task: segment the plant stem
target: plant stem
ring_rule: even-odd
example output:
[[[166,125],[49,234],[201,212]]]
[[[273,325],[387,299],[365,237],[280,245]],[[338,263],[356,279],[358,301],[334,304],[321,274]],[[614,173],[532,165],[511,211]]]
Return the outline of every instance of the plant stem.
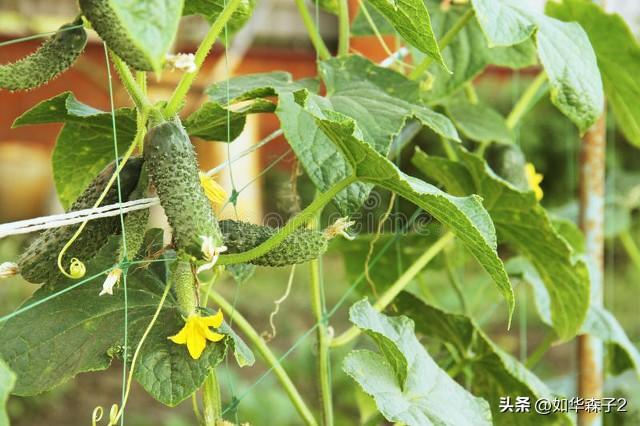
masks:
[[[204,39],[199,46],[195,55],[195,63],[196,69],[194,72],[184,73],[181,79],[164,109],[163,113],[166,118],[174,116],[182,107],[187,94],[193,82],[211,49],[230,18],[240,4],[242,0],[230,0],[229,2],[213,23]]]
[[[331,55],[319,32],[307,7],[304,0],[295,0],[295,2],[312,43],[321,60],[329,59]]]
[[[440,50],[444,50],[475,14],[474,8],[469,8],[465,14],[461,16],[439,41],[438,46]],[[426,56],[420,64],[409,74],[409,78],[414,80],[420,78],[434,61],[434,59],[430,56]]]
[[[320,272],[320,261],[316,259],[310,262],[310,275],[311,293],[312,309],[318,325],[317,330],[317,347],[318,351],[317,362],[318,362],[317,369],[320,387],[320,400],[322,408],[322,413],[323,425],[328,426],[333,426],[333,414],[329,348],[330,338],[328,334],[328,327],[325,307],[323,295],[322,280]]]
[[[473,84],[470,80],[464,86],[464,88],[465,94],[469,102],[474,105],[478,104],[479,101],[477,93]]]
[[[215,369],[212,369],[205,381],[202,388],[203,412],[203,422],[205,426],[216,426],[217,422],[221,417],[222,409],[220,393],[220,388]]]
[[[338,10],[339,30],[338,53],[338,57],[343,57],[349,54],[350,33],[350,28],[348,4],[348,0],[337,0]]]
[[[526,360],[525,364],[526,368],[530,369],[534,367],[541,360],[544,355],[549,349],[553,343],[557,338],[556,334],[552,331],[550,331],[545,338],[530,356]]]
[[[411,281],[437,254],[443,250],[446,246],[455,236],[449,230],[432,245],[393,283],[373,305],[376,310],[381,311],[389,305],[395,298]],[[339,336],[333,339],[331,343],[331,347],[338,347],[346,344],[358,336],[361,332],[359,328],[353,326]]]
[[[546,81],[547,77],[545,72],[540,72],[527,88],[516,103],[506,119],[506,124],[509,129],[514,129],[523,117],[533,106],[539,99],[538,93],[540,89]]]
[[[266,362],[274,372],[299,414],[307,425],[317,426],[317,423],[311,411],[305,403],[297,389],[276,357],[266,344],[259,334],[241,314],[215,290],[210,290],[210,298],[217,304],[230,319],[244,334],[253,344]]]
[[[279,244],[290,234],[303,224],[313,219],[314,215],[334,198],[338,193],[357,180],[356,176],[350,176],[338,182],[326,192],[319,194],[319,196],[301,212],[293,218],[273,236],[263,243],[256,247],[245,252],[220,256],[217,264],[222,265],[226,264],[245,263],[263,255]]]
[[[634,241],[629,231],[628,230],[623,232],[619,235],[620,240],[624,248],[631,260],[635,267],[640,271],[640,250]]]
[[[126,64],[114,53],[110,51],[111,60],[126,90],[140,113],[144,113],[152,108],[150,101],[149,101]]]

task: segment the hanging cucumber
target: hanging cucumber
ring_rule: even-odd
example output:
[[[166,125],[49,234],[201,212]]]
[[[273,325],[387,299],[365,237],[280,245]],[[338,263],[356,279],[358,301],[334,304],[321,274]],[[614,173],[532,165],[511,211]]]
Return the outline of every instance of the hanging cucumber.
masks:
[[[144,238],[150,214],[149,209],[145,208],[127,213],[124,219],[124,230],[119,249],[118,258],[118,262],[125,260],[125,258],[134,259],[141,249],[144,242]],[[136,186],[127,199],[131,201],[143,198],[147,196],[149,183],[148,176],[145,165],[143,164],[138,182]],[[125,248],[125,240],[126,242],[126,251]]]
[[[327,250],[328,239],[325,233],[304,228],[299,228],[291,234],[281,243],[265,254],[248,262],[256,265],[277,267],[303,263],[317,258]],[[278,232],[278,229],[245,222],[230,220],[221,220],[220,225],[224,243],[227,247],[227,253],[241,253],[257,247]]]
[[[82,52],[86,44],[87,35],[80,19],[75,22],[62,26],[57,33],[46,41],[32,54],[13,63],[0,66],[0,88],[11,90],[23,90],[32,89],[45,84],[70,67]]]
[[[155,187],[170,224],[173,229],[173,239],[177,249],[182,250],[199,259],[203,258],[202,247],[204,239],[209,239],[214,246],[221,246],[222,238],[216,217],[200,183],[199,170],[194,150],[189,138],[177,117],[175,120],[167,121],[150,129],[145,138],[144,154],[151,182]]]
[[[53,280],[62,276],[57,265],[57,258],[60,251],[78,229],[81,224],[76,224],[57,228],[49,229],[36,238],[18,260],[19,271],[26,280],[33,283],[40,283]],[[72,258],[76,258],[85,261],[93,257],[107,241],[109,236],[120,232],[120,220],[119,216],[90,220],[83,231],[66,252],[63,259],[63,264],[69,264]],[[92,208],[100,196],[116,169],[115,162],[108,165],[83,192],[78,199],[71,207],[70,211]],[[120,172],[120,186],[122,199],[126,199],[130,195],[139,179],[143,159],[137,157],[129,159]],[[100,206],[110,205],[119,201],[118,192],[118,186],[114,184],[109,190]]]

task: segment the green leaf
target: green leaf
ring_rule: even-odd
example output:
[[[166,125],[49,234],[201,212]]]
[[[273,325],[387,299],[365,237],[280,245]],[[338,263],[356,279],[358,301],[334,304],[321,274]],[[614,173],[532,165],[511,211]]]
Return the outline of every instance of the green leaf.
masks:
[[[448,344],[471,370],[471,392],[487,400],[491,408],[495,425],[515,426],[522,425],[544,425],[573,424],[566,414],[558,413],[542,416],[533,411],[528,413],[500,413],[500,397],[510,397],[513,402],[518,396],[527,397],[532,401],[542,398],[552,399],[557,396],[534,374],[512,356],[494,344],[473,319],[463,315],[446,312],[428,304],[408,293],[402,292],[395,301],[399,310],[414,320],[416,331],[429,337]]]
[[[122,288],[114,289],[114,296],[97,296],[107,275],[98,273],[111,267],[118,238],[113,238],[97,257],[87,264],[87,281],[68,291],[72,281],[67,280],[42,286],[23,306],[40,303],[3,323],[0,333],[3,344],[0,348],[0,355],[16,373],[17,381],[14,393],[21,395],[34,395],[55,387],[82,372],[101,370],[108,368],[114,355],[123,355],[124,335],[124,292]],[[156,400],[173,407],[200,387],[209,373],[224,357],[227,343],[209,344],[198,361],[191,359],[185,346],[175,344],[166,338],[175,334],[185,325],[173,296],[169,296],[141,349],[133,376]],[[127,276],[128,330],[128,362],[157,308],[165,283],[149,270],[139,269]],[[52,298],[61,289],[68,290]]]
[[[349,353],[343,363],[343,370],[359,384],[365,392],[373,397],[380,411],[388,421],[405,423],[409,426],[428,425],[459,425],[463,424],[492,425],[489,405],[483,399],[474,397],[438,367],[415,336],[413,321],[405,316],[389,317],[377,312],[365,299],[354,304],[350,310],[350,319],[354,324],[375,341],[382,354],[366,350],[357,350]]]
[[[530,10],[523,2],[508,0],[472,0],[476,15],[490,46],[511,46],[522,42],[535,33],[538,55],[551,82],[551,101],[584,132],[602,115],[604,100],[601,77],[594,51],[584,30],[577,23],[565,23]]]
[[[254,113],[273,112],[275,109],[275,105],[267,100],[259,99],[236,110],[232,111],[215,102],[207,102],[201,105],[199,109],[192,113],[184,122],[185,129],[190,136],[194,136],[202,138],[206,140],[217,141],[230,142],[236,139],[242,131],[246,122],[246,115]]]
[[[633,369],[640,379],[640,353],[634,344],[630,341],[621,325],[609,311],[602,307],[590,306],[579,334],[592,334],[607,344],[609,351],[609,370],[614,374],[620,374],[628,369]],[[541,278],[534,266],[527,259],[520,257],[509,259],[506,265],[507,269],[511,275],[516,276],[531,285],[534,291],[536,310],[541,320],[546,324],[551,326],[552,309],[550,305],[549,294],[543,283]]]
[[[564,238],[558,234],[544,209],[536,200],[532,191],[521,191],[495,174],[482,158],[472,154],[463,149],[458,149],[458,155],[465,172],[449,160],[438,159],[434,162],[423,152],[418,150],[413,157],[413,164],[429,177],[441,183],[452,192],[468,185],[469,176],[474,184],[474,189],[470,192],[456,193],[458,195],[477,194],[482,197],[484,206],[489,212],[501,240],[508,243],[533,262],[543,278],[543,282],[551,295],[553,327],[562,339],[568,339],[576,335],[587,313],[589,302],[589,278],[586,264],[576,254]],[[446,175],[440,173],[443,162],[456,171]]]
[[[437,103],[461,88],[465,84],[480,74],[489,64],[496,63],[503,66],[514,68],[520,68],[533,65],[537,62],[535,46],[530,38],[514,46],[489,48],[476,19],[472,19],[463,27],[457,35],[441,53],[452,72],[452,74],[440,68],[430,68],[432,86],[430,91],[424,94],[425,100],[431,103]],[[425,2],[431,13],[433,30],[437,38],[442,38],[445,34],[465,13],[468,7],[452,5],[447,9],[441,8],[440,1],[432,0]],[[411,51],[415,61],[420,62],[424,56],[418,52]]]
[[[184,0],[184,8],[183,15],[188,15],[197,14],[203,16],[209,23],[213,23],[222,12],[228,0]],[[255,6],[255,0],[241,0],[240,4],[231,16],[227,24],[227,30],[230,36],[234,34],[244,26],[250,18],[253,13]]]
[[[53,98],[41,102],[17,118],[13,124],[14,127],[29,125],[61,122],[65,124],[58,135],[52,158],[53,176],[59,198],[64,208],[68,208],[101,170],[115,158],[112,117],[110,112],[104,112],[93,108],[78,101],[71,92],[65,92]],[[118,153],[122,156],[133,140],[136,129],[135,113],[133,109],[121,108],[115,111]]]
[[[2,359],[0,359],[0,426],[9,426],[9,418],[6,411],[6,403],[8,399],[10,393],[15,383],[16,379],[15,374],[13,373]]]
[[[580,24],[586,32],[594,49],[602,76],[606,95],[625,137],[633,144],[640,147],[640,106],[637,101],[640,97],[640,84],[638,77],[640,70],[640,44],[622,17],[617,14],[607,14],[597,3],[581,0],[564,0],[560,3],[552,2],[547,3],[546,10],[548,14],[564,21],[574,21]]]
[[[319,126],[343,153],[356,177],[362,182],[376,184],[394,192],[425,210],[440,222],[448,226],[491,276],[508,303],[510,316],[513,311],[514,301],[512,288],[501,261],[496,252],[497,245],[494,225],[478,196],[458,197],[447,194],[436,187],[414,177],[404,174],[390,161],[378,153],[368,144],[362,140],[362,135],[352,119],[332,111],[314,111]]]
[[[277,115],[280,120],[285,136],[313,182],[319,190],[324,191],[340,180],[348,176],[349,168],[339,151],[319,129],[315,120],[296,100],[298,96],[323,109],[333,109],[354,118],[365,132],[365,140],[385,156],[392,142],[399,134],[407,121],[413,117],[445,138],[459,140],[455,127],[446,117],[427,108],[420,102],[420,85],[397,72],[380,67],[359,56],[354,55],[344,58],[334,58],[320,63],[320,74],[326,86],[327,96],[308,95],[301,91],[307,88],[312,91],[317,89],[317,81],[292,81],[290,74],[279,72],[239,77],[211,86],[207,92],[214,101],[227,105],[227,89],[230,102],[234,102],[279,95]],[[348,215],[358,210],[368,196],[371,186],[357,182],[339,194],[334,201],[342,214]]]
[[[360,7],[351,25],[350,31],[353,36],[370,36],[375,34],[370,24],[362,10]],[[373,8],[366,8],[373,22],[376,26],[381,35],[392,35],[396,34],[393,25],[379,12]]]
[[[229,105],[235,102],[260,98],[275,96],[279,93],[298,91],[306,88],[312,92],[316,92],[318,88],[318,81],[309,79],[305,80],[294,81],[290,73],[281,71],[273,71],[275,72],[242,75],[228,80],[211,85],[206,92],[212,100],[224,106]]]
[[[253,353],[246,343],[242,340],[228,324],[225,321],[217,331],[230,337],[229,342],[231,343],[236,361],[240,367],[251,366],[255,363],[255,357]]]
[[[411,45],[432,58],[445,69],[447,68],[439,48],[438,43],[431,26],[431,20],[428,12],[423,0],[368,0],[394,27],[397,32]]]
[[[494,142],[506,144],[513,144],[514,136],[513,131],[507,127],[504,117],[498,112],[490,107],[481,103],[473,104],[469,102],[461,96],[457,96],[446,102],[445,107],[447,114],[465,137],[478,142]]]

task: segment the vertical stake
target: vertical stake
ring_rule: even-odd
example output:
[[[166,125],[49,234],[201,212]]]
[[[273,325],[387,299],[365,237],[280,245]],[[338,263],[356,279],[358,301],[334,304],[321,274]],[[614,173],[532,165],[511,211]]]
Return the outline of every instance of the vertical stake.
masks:
[[[604,210],[606,131],[606,111],[602,115],[590,130],[582,138],[580,157],[580,227],[584,233],[586,244],[586,255],[588,260],[591,283],[591,306],[603,306],[604,248]],[[578,363],[578,373],[577,380],[578,396],[585,399],[590,398],[602,398],[603,379],[603,342],[591,335],[580,335],[577,339]],[[578,410],[578,426],[591,426],[602,425],[602,414],[595,412],[594,413]]]

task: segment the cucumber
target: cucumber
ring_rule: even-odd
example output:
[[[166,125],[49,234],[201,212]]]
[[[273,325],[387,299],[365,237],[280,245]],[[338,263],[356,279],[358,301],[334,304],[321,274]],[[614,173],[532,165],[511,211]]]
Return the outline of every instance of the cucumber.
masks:
[[[310,230],[305,228],[299,228],[291,234],[281,243],[266,254],[247,262],[255,265],[277,267],[303,263],[315,259],[324,253],[327,249],[328,242],[327,238],[322,232]],[[227,248],[227,253],[239,253],[247,251],[256,247],[278,232],[278,229],[245,222],[230,220],[223,220],[219,223],[223,236],[223,240]]]
[[[24,279],[33,283],[39,283],[53,281],[63,276],[57,265],[57,258],[60,251],[78,229],[81,224],[76,224],[47,230],[34,240],[18,260],[19,270]],[[93,257],[107,241],[109,236],[120,232],[120,216],[92,220],[88,222],[83,231],[63,256],[63,265],[68,265],[72,258],[77,258],[84,262]],[[70,211],[92,208],[104,189],[116,169],[115,161],[106,167],[101,172],[85,190],[71,207]],[[120,174],[120,185],[123,199],[127,198],[133,190],[138,181],[142,164],[142,158],[130,158],[123,168]],[[118,202],[118,188],[114,183],[106,195],[100,206],[112,204]]]
[[[222,238],[216,217],[200,183],[199,170],[194,150],[189,138],[177,117],[176,119],[151,127],[145,138],[144,157],[150,177],[173,230],[173,241],[178,251],[182,250],[199,259],[204,258],[201,248],[204,238],[210,238],[215,247],[222,245]]]
[[[125,257],[129,259],[134,259],[142,247],[144,242],[145,233],[149,219],[150,212],[147,208],[127,213],[124,219],[124,227],[125,231],[119,247],[118,262],[125,260]],[[135,188],[128,197],[128,200],[131,201],[143,198],[147,196],[149,183],[147,170],[143,164],[138,182]],[[126,241],[126,257],[125,254],[125,239]]]
[[[127,27],[141,27],[144,18],[153,24],[149,27],[137,28],[138,34],[137,38],[153,38],[157,43],[162,43],[163,34],[158,34],[155,25],[163,22],[164,18],[161,14],[168,8],[173,9],[172,2],[177,4],[178,0],[164,1],[163,7],[153,11],[156,15],[151,14],[145,9],[157,2],[152,2],[146,6],[138,3],[150,3],[146,2],[107,0],[80,0],[79,4],[83,14],[89,21],[92,27],[109,48],[130,66],[141,71],[151,71],[160,72],[162,64],[155,59],[140,45],[140,41],[133,37]],[[177,27],[172,29],[163,27],[163,31],[177,31]],[[141,13],[150,16],[140,16]]]
[[[195,280],[191,264],[188,259],[184,259],[179,256],[170,268],[170,278],[172,287],[176,294],[177,304],[181,315],[186,318],[195,313],[197,306],[197,302],[195,288]]]
[[[87,36],[84,27],[66,29],[70,27],[83,24],[80,19],[71,24],[62,25],[58,32],[46,41],[32,54],[13,63],[0,65],[0,88],[11,90],[23,90],[32,89],[45,84],[70,67],[82,52],[86,44]]]
[[[525,170],[526,158],[518,146],[510,145],[495,144],[487,151],[487,160],[490,166],[498,175],[512,184],[516,187],[522,190],[529,190],[529,185]]]

